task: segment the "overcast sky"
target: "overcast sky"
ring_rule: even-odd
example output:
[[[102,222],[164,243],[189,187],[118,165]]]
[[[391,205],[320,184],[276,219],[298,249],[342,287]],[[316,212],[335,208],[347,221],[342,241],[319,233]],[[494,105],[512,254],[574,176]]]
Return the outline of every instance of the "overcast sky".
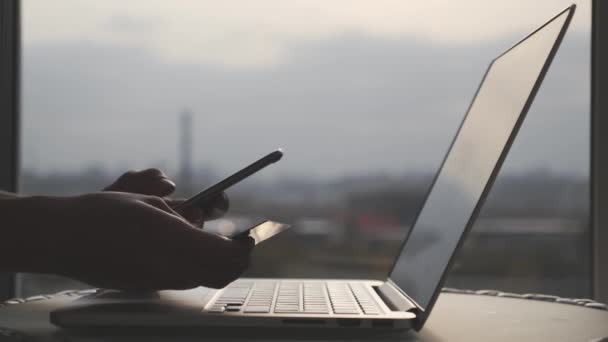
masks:
[[[284,146],[287,158],[264,176],[297,175],[323,178],[380,171],[395,173],[414,170],[435,171],[491,59],[571,3],[557,0],[533,1],[323,1],[141,1],[25,0],[23,8],[23,166],[40,170],[77,170],[97,164],[113,169],[164,165],[170,170],[177,168],[178,112],[187,107],[195,113],[195,165],[210,165],[222,172],[232,171],[275,147]],[[589,85],[589,7],[587,1],[580,3],[575,20],[525,122],[505,167],[512,171],[546,168],[556,172],[585,173],[588,169]]]

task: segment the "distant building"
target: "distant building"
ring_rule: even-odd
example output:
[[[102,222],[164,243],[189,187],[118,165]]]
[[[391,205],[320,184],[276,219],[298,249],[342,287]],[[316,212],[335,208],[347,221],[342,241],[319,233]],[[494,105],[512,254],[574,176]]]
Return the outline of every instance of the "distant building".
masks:
[[[192,192],[193,182],[192,176],[193,172],[192,164],[193,156],[193,138],[192,134],[193,120],[193,115],[191,111],[186,109],[180,113],[179,122],[179,180],[178,185],[180,193],[188,193]]]

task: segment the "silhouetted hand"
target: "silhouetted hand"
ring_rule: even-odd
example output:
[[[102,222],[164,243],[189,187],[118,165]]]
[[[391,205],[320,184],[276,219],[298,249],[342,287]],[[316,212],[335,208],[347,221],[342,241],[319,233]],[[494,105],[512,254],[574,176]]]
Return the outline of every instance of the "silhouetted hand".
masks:
[[[172,181],[161,171],[157,169],[152,168],[141,171],[130,171],[125,173],[121,176],[112,184],[105,188],[104,191],[109,191],[124,192],[165,197],[173,193],[177,185]],[[206,208],[188,207],[183,210],[179,214],[195,225],[202,227],[204,221],[217,219],[225,214],[229,208],[229,201],[225,193],[221,195]],[[174,200],[165,198],[165,201],[173,208],[184,200]]]
[[[98,287],[134,290],[183,289],[201,286],[221,288],[238,278],[248,266],[253,243],[251,239],[243,241],[232,240],[202,231],[181,217],[160,197],[116,192],[102,192],[73,197],[37,199],[30,207],[39,207],[45,215],[44,221],[55,229],[40,229],[36,241],[28,247],[35,249],[37,258],[43,257],[47,260],[34,262],[32,271],[56,273],[74,278]]]

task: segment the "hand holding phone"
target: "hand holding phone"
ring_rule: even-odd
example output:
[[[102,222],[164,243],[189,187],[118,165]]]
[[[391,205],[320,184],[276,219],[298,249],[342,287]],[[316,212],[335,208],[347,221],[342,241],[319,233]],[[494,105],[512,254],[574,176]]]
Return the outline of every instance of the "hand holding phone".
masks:
[[[200,208],[204,208],[230,187],[270,165],[277,162],[282,158],[283,154],[282,150],[279,149],[272,152],[244,168],[219,182],[195,195],[187,200],[181,203],[174,208],[178,213],[187,207],[196,206]]]

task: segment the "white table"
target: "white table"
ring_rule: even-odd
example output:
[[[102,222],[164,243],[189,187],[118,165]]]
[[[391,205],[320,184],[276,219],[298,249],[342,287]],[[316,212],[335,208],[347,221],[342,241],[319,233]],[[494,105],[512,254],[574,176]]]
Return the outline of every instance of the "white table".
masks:
[[[195,341],[216,340],[280,341],[284,340],[313,341],[352,340],[423,341],[598,341],[608,336],[608,311],[574,305],[534,300],[465,294],[442,293],[424,329],[419,333],[414,332],[362,334],[360,330],[320,330],[300,329],[296,330],[264,329],[233,329],[227,330],[209,329],[193,331],[135,331],[107,332],[100,336],[91,335],[73,336],[51,325],[48,320],[49,312],[77,298],[77,296],[65,294],[29,302],[0,307],[0,326],[19,333],[11,337],[0,337],[0,341],[18,341],[22,338],[34,341]]]

